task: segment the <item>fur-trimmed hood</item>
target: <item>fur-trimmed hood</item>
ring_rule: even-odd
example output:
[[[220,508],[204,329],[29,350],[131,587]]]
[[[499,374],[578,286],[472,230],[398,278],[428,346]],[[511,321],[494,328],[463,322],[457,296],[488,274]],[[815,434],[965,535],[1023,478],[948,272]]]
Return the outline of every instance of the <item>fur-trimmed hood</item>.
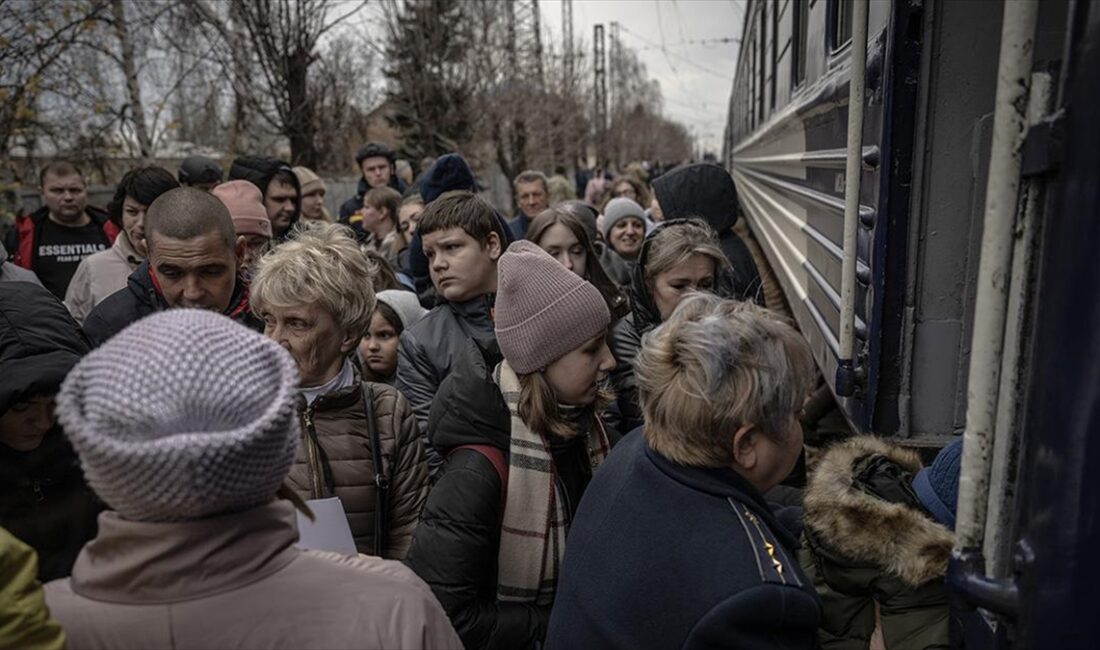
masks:
[[[944,576],[953,541],[952,533],[919,510],[902,503],[892,503],[861,490],[854,485],[855,465],[868,456],[878,454],[895,463],[906,471],[915,474],[921,467],[919,455],[872,436],[860,436],[836,445],[824,452],[809,480],[805,498],[805,526],[821,542],[855,561],[874,564],[913,587]]]

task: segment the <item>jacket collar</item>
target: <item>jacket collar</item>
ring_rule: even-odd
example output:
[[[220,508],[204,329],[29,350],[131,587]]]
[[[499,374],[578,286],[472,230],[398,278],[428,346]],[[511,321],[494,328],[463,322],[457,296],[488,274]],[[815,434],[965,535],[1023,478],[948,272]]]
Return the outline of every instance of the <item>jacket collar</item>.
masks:
[[[673,480],[695,490],[723,498],[731,498],[743,504],[752,510],[766,522],[769,528],[787,548],[795,548],[799,545],[791,532],[777,520],[760,492],[735,470],[731,468],[712,468],[690,467],[676,463],[654,450],[643,440],[646,456],[659,470]]]
[[[495,294],[486,294],[461,303],[447,302],[449,307],[464,327],[468,326],[474,331],[467,331],[469,335],[484,338],[484,334],[494,334],[494,327],[492,310],[495,302]]]
[[[294,507],[287,501],[274,501],[269,504],[244,511],[193,521],[161,523],[127,521],[111,510],[100,514],[98,535],[80,551],[73,570],[71,584],[74,592],[87,598],[126,604],[170,603],[197,599],[239,588],[275,573],[289,564],[300,552],[294,545],[298,538]]]

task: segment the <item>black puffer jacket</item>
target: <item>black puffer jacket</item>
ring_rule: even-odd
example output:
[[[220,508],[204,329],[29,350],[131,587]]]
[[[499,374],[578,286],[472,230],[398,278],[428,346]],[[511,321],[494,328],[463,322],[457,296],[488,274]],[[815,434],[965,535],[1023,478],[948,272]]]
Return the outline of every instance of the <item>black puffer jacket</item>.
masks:
[[[424,444],[429,470],[434,478],[442,464],[442,456],[432,448],[427,434],[429,415],[441,384],[451,371],[452,365],[470,340],[476,340],[486,346],[495,346],[495,335],[490,314],[493,301],[491,296],[482,296],[464,303],[443,302],[401,334],[398,353],[398,365],[395,386],[407,399],[416,417]]]
[[[654,181],[653,188],[666,219],[690,218],[695,217],[702,218],[718,233],[720,246],[732,266],[733,278],[733,292],[730,296],[743,300],[752,300],[763,305],[762,281],[749,250],[733,229],[738,219],[738,199],[734,181],[727,171],[717,165],[709,163],[700,163],[679,167],[663,175]]]
[[[465,338],[458,358],[440,387],[430,414],[429,433],[432,445],[446,458],[442,474],[429,495],[405,562],[431,587],[467,648],[532,648],[544,637],[550,608],[518,603],[502,603],[496,601],[497,563],[500,541],[501,499],[503,486],[491,462],[478,451],[454,448],[471,444],[495,446],[508,459],[510,435],[510,410],[491,376],[491,368],[474,341]]]
[[[127,287],[112,294],[93,308],[83,322],[84,332],[93,347],[97,347],[132,323],[155,312],[170,308],[153,283],[148,260],[141,263],[128,278]],[[246,327],[262,332],[264,324],[252,314],[248,300],[248,285],[242,278],[238,277],[228,308],[223,313]]]
[[[608,338],[609,346],[617,363],[611,374],[611,381],[617,397],[617,401],[622,423],[620,430],[624,435],[643,423],[633,364],[641,345],[641,337],[661,323],[660,314],[645,281],[645,271],[653,239],[656,234],[667,228],[675,228],[687,220],[678,219],[663,222],[648,235],[643,243],[638,259],[631,272],[630,297],[632,312],[611,325]],[[735,297],[735,284],[732,272],[728,268],[719,271],[715,279],[713,293],[724,298]]]
[[[39,559],[39,579],[45,581],[69,575],[79,549],[96,534],[96,516],[102,507],[85,482],[76,456],[58,425],[54,425],[36,449],[21,452],[0,442],[0,525],[35,549]],[[20,282],[0,283],[0,415],[15,405],[33,398],[55,394],[65,376],[89,348],[79,328],[62,303],[40,285]]]

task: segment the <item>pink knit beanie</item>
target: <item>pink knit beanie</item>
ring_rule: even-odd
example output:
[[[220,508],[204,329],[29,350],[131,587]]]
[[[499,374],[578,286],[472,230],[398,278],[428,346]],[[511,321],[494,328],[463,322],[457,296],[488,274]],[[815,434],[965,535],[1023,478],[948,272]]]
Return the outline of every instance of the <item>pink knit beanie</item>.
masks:
[[[269,238],[273,236],[272,229],[260,190],[251,181],[239,180],[235,180],[220,184],[211,192],[226,205],[234,224],[234,228],[237,235],[256,235],[265,236]]]
[[[610,322],[610,314],[605,299],[593,285],[566,268],[531,241],[522,240],[511,244],[498,263],[498,289],[495,310],[495,332],[502,353],[516,374],[526,374],[539,371],[578,347],[607,328]]]

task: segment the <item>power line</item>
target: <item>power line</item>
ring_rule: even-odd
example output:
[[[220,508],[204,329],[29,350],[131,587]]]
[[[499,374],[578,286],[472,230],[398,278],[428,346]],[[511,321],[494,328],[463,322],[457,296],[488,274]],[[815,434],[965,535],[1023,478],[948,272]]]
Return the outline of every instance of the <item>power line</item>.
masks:
[[[649,46],[634,48],[637,51],[644,51],[658,49],[663,49],[673,47],[696,46],[700,45],[705,46],[712,46],[731,43],[740,43],[742,39],[733,37],[715,37],[717,38],[696,39],[686,40],[675,43],[671,43],[659,46]]]
[[[731,75],[721,73],[701,65],[691,59],[677,53],[668,51],[665,47],[646,38],[621,25],[621,30],[654,47],[663,51],[666,56],[673,56],[704,72],[727,81],[732,79]]]

